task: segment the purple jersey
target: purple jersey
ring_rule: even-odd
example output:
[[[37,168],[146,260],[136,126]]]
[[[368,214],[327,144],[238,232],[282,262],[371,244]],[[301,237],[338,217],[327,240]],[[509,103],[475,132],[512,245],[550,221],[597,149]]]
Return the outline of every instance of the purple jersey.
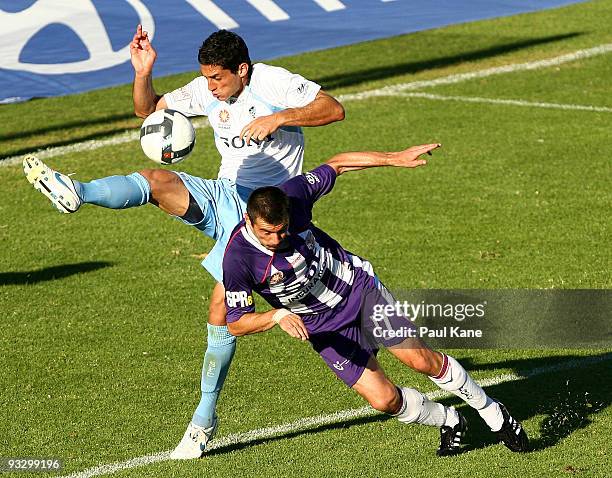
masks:
[[[342,248],[339,243],[311,223],[313,206],[316,201],[331,190],[335,183],[336,171],[328,165],[322,165],[312,171],[288,180],[280,186],[290,199],[289,247],[282,251],[271,251],[263,247],[244,221],[236,226],[225,252],[223,266],[226,293],[227,321],[234,322],[244,314],[255,312],[252,291],[258,292],[273,308],[285,308],[300,316],[309,332],[314,333],[336,330],[355,320],[359,313],[361,294],[353,289],[356,274],[361,274],[368,264]]]

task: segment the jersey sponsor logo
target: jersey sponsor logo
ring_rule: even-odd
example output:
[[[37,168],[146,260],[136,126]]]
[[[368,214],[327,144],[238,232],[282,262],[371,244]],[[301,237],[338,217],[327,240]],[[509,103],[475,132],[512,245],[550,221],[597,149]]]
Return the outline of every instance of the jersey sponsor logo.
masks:
[[[231,148],[240,149],[246,146],[249,147],[259,147],[262,143],[267,142],[271,142],[274,138],[269,134],[264,140],[260,140],[253,138],[250,139],[250,145],[247,145],[246,140],[237,135],[231,138],[219,136],[219,140],[221,140],[226,147]]]
[[[305,177],[308,182],[309,183],[313,185],[317,183],[320,183],[320,180],[318,176],[310,172],[304,174]]]
[[[253,300],[252,296],[245,291],[240,291],[234,292],[230,291],[226,291],[226,300],[228,307],[234,308],[237,307],[247,307],[253,305]]]

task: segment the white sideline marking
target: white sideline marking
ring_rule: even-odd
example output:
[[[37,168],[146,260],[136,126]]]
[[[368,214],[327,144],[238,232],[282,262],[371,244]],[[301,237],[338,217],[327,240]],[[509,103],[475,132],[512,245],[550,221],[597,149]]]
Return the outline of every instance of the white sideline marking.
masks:
[[[409,90],[456,83],[498,74],[549,67],[569,62],[604,54],[612,51],[612,44],[603,44],[596,47],[582,50],[552,58],[525,63],[513,64],[428,80],[403,83],[357,93],[341,95],[337,97],[339,101],[358,101],[380,96],[392,96]],[[46,159],[73,152],[88,151],[107,146],[117,145],[138,140],[139,132],[128,131],[105,139],[80,142],[65,146],[54,147],[34,152],[40,159]],[[25,155],[0,158],[0,167],[9,166],[20,163]],[[208,125],[207,120],[194,120],[194,126],[201,127]],[[194,4],[205,0],[187,0]]]
[[[210,450],[217,449],[238,444],[245,444],[257,440],[272,438],[297,431],[369,416],[381,414],[368,406],[345,410],[330,414],[304,418],[293,422],[275,426],[257,429],[242,433],[231,434],[217,439],[211,443]],[[553,372],[568,370],[607,361],[612,360],[612,353],[602,356],[574,359],[525,371],[522,375],[514,374],[504,374],[485,379],[478,382],[482,387],[487,387]],[[64,475],[59,478],[87,478],[114,473],[123,470],[138,467],[169,460],[172,449],[154,454],[139,457],[124,461],[98,466],[68,475]],[[451,394],[442,390],[437,390],[426,394],[430,399],[435,400],[452,396]]]
[[[612,44],[603,44],[598,46],[547,59],[524,63],[511,64],[492,68],[465,73],[451,75],[430,80],[425,80],[387,86],[377,89],[351,94],[343,95],[337,98],[345,101],[356,100],[405,91],[429,87],[452,84],[461,82],[500,74],[545,68],[604,54],[612,51]]]
[[[541,102],[534,102],[523,100],[504,99],[480,97],[471,97],[433,94],[418,92],[401,92],[388,95],[394,97],[401,97],[420,98],[433,100],[466,102],[471,103],[484,103],[532,107],[553,109],[572,110],[595,112],[612,112],[612,108],[587,105],[551,103]]]
[[[33,153],[40,159],[43,160],[70,153],[75,153],[94,150],[108,146],[113,146],[135,141],[139,141],[140,130],[131,130],[103,139],[85,141],[63,146],[47,148],[43,150],[39,150]],[[0,159],[0,166],[8,166],[16,164],[20,164],[26,155],[20,155],[18,156],[8,157],[5,159]],[[209,126],[209,121],[205,118],[199,118],[192,121],[194,128],[205,128]]]

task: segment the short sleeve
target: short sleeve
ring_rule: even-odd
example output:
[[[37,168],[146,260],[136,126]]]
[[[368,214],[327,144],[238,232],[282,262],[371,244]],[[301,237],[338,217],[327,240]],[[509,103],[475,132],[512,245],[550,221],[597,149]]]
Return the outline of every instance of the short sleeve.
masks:
[[[227,311],[226,318],[228,323],[234,322],[240,319],[244,314],[255,312],[251,281],[247,272],[245,265],[239,263],[239,252],[228,246],[225,252],[223,263],[223,283],[225,290],[225,303]]]
[[[270,103],[283,108],[296,108],[305,106],[313,101],[321,88],[318,84],[309,80],[298,74],[293,73],[281,67],[275,67],[263,64],[256,64],[254,67],[254,74],[257,84],[257,91]]]
[[[173,109],[187,116],[197,116],[206,115],[212,105],[216,100],[210,93],[207,86],[207,79],[199,76],[186,85],[171,92],[167,93],[163,96],[169,109]]]

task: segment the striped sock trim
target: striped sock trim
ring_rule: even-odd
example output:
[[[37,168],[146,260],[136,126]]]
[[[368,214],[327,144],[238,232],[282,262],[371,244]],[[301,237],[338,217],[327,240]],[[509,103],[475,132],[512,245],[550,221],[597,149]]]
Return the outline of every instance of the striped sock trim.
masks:
[[[431,379],[438,380],[445,376],[449,366],[449,362],[448,357],[446,354],[442,354],[443,358],[443,363],[440,371],[438,375],[430,377],[433,378]]]
[[[407,402],[404,396],[404,394],[401,388],[396,386],[396,390],[398,391],[401,401],[401,404],[399,410],[395,413],[390,416],[392,416],[396,417],[403,414],[406,410],[407,406]]]

